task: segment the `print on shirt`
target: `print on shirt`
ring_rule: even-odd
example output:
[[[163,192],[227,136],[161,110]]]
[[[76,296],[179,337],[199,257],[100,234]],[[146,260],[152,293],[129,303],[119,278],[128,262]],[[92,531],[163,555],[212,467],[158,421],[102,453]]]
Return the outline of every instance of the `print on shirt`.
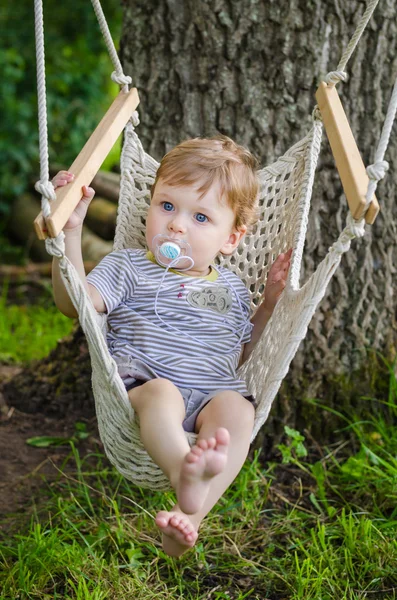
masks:
[[[206,309],[222,314],[226,314],[231,310],[232,304],[232,296],[231,291],[226,287],[218,286],[216,287],[208,287],[203,290],[197,291],[191,291],[187,296],[187,300],[191,306],[195,308]]]

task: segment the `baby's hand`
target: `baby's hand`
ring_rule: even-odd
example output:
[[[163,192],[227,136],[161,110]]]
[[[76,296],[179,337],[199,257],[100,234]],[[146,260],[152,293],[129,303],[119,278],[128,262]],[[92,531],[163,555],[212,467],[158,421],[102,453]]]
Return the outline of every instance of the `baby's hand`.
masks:
[[[96,192],[91,188],[83,185],[82,192],[82,198],[66,223],[63,229],[70,231],[81,226],[87,213],[88,207]],[[55,189],[62,187],[73,181],[74,175],[67,171],[60,171],[55,176],[52,181]]]
[[[267,281],[264,294],[264,303],[267,309],[271,312],[273,312],[275,306],[280,296],[286,285],[286,281],[290,266],[290,260],[292,252],[292,248],[287,252],[279,255],[269,270]]]

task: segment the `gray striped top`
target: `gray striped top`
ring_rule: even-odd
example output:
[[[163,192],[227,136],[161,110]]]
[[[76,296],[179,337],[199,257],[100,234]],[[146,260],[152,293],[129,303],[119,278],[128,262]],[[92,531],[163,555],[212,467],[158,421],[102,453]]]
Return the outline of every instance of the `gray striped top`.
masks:
[[[109,253],[87,277],[88,282],[98,290],[104,301],[108,315],[108,328],[107,341],[111,355],[117,359],[129,356],[143,362],[160,377],[167,378],[179,387],[196,389],[206,393],[219,389],[228,389],[237,391],[244,395],[248,394],[245,382],[237,377],[236,373],[242,345],[250,340],[253,325],[249,322],[249,295],[243,283],[234,273],[222,267],[213,268],[207,277],[193,277],[170,269],[166,274],[165,268],[157,264],[152,254],[144,250],[127,249]]]

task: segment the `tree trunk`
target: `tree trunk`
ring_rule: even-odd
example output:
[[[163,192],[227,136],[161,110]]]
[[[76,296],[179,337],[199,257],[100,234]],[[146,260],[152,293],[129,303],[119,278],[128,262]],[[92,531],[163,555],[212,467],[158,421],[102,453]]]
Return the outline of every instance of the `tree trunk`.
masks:
[[[125,72],[131,76],[139,91],[141,101],[139,134],[146,150],[157,159],[182,139],[224,133],[249,148],[264,165],[270,163],[306,134],[311,125],[311,114],[315,104],[314,94],[320,80],[336,67],[366,6],[362,1],[315,0],[308,2],[293,0],[217,0],[213,2],[162,0],[123,0],[124,18],[121,52]],[[312,410],[302,400],[316,396],[331,406],[352,399],[352,393],[340,394],[349,381],[367,396],[370,392],[374,361],[368,361],[368,351],[379,351],[389,358],[394,356],[396,344],[396,300],[393,291],[393,276],[396,269],[397,229],[397,209],[393,193],[397,179],[396,138],[390,141],[387,157],[392,167],[377,192],[382,211],[373,227],[368,226],[364,239],[353,241],[351,251],[345,256],[294,360],[270,419],[274,431],[276,421],[285,421],[302,428],[315,420],[323,432],[322,419],[313,419]],[[372,162],[397,69],[395,5],[389,0],[377,9],[347,68],[348,82],[337,87],[366,165]],[[324,257],[344,225],[348,206],[325,138],[314,190],[301,279],[302,284]]]

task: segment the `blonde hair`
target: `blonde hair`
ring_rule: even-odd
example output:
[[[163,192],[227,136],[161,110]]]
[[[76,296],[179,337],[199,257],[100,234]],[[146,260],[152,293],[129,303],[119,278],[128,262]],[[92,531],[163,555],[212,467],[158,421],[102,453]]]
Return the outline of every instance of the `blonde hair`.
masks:
[[[236,215],[235,224],[236,229],[244,225],[248,227],[256,220],[257,201],[259,186],[257,174],[257,162],[253,155],[246,149],[225,136],[219,135],[211,138],[195,138],[182,142],[165,155],[161,161],[151,193],[152,197],[157,183],[161,179],[169,185],[176,186],[192,185],[200,183],[199,191],[203,197],[214,184],[220,183],[221,197],[225,199]]]

